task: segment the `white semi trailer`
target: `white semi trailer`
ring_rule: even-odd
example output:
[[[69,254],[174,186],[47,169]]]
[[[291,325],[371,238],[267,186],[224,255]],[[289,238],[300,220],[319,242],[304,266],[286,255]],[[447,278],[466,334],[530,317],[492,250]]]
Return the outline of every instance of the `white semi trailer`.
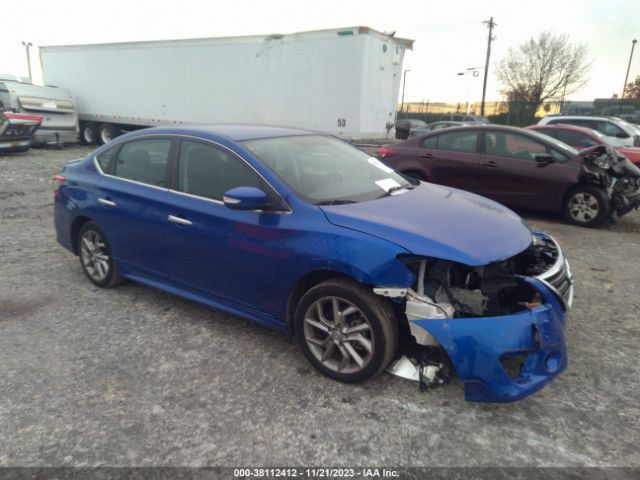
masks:
[[[245,123],[283,125],[328,132],[350,139],[383,138],[394,123],[405,49],[412,49],[413,41],[399,38],[364,27],[349,28],[260,36],[41,47],[40,52],[45,83],[69,89],[76,101],[80,122],[80,140],[85,143],[104,143],[122,132],[148,126],[196,123]]]

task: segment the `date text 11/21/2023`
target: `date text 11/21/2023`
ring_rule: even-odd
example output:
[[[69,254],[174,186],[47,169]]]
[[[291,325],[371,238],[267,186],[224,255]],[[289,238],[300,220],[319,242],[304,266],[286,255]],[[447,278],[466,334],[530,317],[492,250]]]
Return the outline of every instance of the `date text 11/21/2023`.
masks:
[[[306,468],[287,467],[283,468],[241,468],[232,470],[234,478],[273,478],[277,477],[284,478],[399,478],[399,473],[397,470],[384,468],[326,468],[320,467]]]

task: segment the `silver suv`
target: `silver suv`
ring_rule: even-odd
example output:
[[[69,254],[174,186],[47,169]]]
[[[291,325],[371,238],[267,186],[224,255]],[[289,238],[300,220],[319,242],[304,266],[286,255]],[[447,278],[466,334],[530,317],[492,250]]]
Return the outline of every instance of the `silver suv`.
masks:
[[[600,116],[558,115],[547,115],[538,122],[539,125],[549,125],[566,124],[584,127],[599,131],[609,139],[612,145],[623,147],[634,146],[640,146],[640,128],[616,117]]]

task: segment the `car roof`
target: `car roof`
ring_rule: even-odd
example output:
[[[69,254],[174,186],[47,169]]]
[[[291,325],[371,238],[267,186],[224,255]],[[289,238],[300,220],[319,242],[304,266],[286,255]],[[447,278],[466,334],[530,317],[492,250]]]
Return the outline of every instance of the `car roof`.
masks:
[[[622,120],[614,116],[600,115],[590,115],[568,114],[552,114],[544,117],[544,119],[554,120],[559,119],[582,120],[593,120],[604,121],[602,120],[611,121],[618,121]]]
[[[469,122],[461,122],[461,125],[452,127],[445,129],[440,130],[436,130],[425,135],[434,135],[451,132],[465,130],[475,130],[480,129],[484,130],[488,129],[505,131],[519,133],[517,132],[522,132],[523,128],[496,124],[491,123]]]
[[[555,129],[575,131],[581,133],[588,134],[592,136],[597,136],[597,131],[589,128],[570,124],[555,123],[553,124],[535,124],[525,128],[534,130],[549,129]]]
[[[556,147],[564,150],[573,155],[577,153],[573,148],[558,141],[558,140],[543,134],[534,130],[528,130],[524,128],[493,124],[486,124],[479,123],[475,124],[466,124],[462,126],[456,126],[445,129],[437,130],[411,138],[405,141],[420,141],[423,139],[445,134],[448,134],[460,131],[474,130],[483,131],[488,130],[510,132],[520,134],[528,134],[532,136],[540,136],[549,137],[545,139],[547,142],[556,144]]]
[[[197,135],[199,134],[206,137],[214,136],[223,137],[235,141],[239,141],[279,137],[303,135],[307,135],[317,133],[312,131],[287,127],[263,125],[241,124],[215,124],[213,125],[199,125],[161,126],[135,131],[141,135],[166,134],[170,135],[173,134],[178,135],[182,134]]]

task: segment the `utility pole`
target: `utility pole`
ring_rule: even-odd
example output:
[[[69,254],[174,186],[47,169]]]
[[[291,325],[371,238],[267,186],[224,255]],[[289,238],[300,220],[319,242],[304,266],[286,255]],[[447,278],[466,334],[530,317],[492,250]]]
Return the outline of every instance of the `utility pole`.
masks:
[[[637,42],[637,40],[633,38],[632,43],[632,47],[629,60],[628,67],[626,74],[622,92],[620,97],[621,101],[621,105],[622,104],[622,100],[624,97],[625,92],[627,84],[630,68],[632,61],[635,45]]]
[[[488,26],[489,30],[488,35],[486,57],[483,86],[480,116],[484,116],[485,110],[485,105],[486,89],[488,73],[489,64],[491,51],[491,43],[494,38],[492,34],[494,26],[498,26],[493,20],[493,16],[487,21],[482,22]]]
[[[404,71],[403,78],[402,94],[401,105],[401,113],[404,113],[404,97],[405,93],[406,73],[411,70],[409,70],[409,69],[405,69]]]
[[[27,60],[29,77],[29,81],[32,82],[32,73],[31,69],[30,52],[30,48],[34,45],[30,42],[21,41],[22,44],[26,49]]]

